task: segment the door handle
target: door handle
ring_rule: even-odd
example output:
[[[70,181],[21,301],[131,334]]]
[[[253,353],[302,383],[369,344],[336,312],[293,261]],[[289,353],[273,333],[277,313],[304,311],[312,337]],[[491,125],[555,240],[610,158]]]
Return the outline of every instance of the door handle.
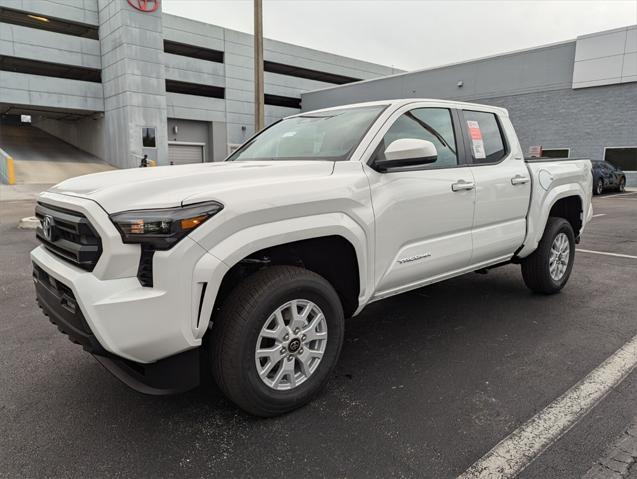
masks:
[[[458,182],[454,183],[451,185],[452,191],[456,192],[461,191],[472,190],[476,187],[474,182],[468,182],[464,180],[459,180]]]
[[[529,177],[525,177],[521,175],[516,175],[511,179],[511,183],[512,185],[516,185],[525,184],[530,181]]]

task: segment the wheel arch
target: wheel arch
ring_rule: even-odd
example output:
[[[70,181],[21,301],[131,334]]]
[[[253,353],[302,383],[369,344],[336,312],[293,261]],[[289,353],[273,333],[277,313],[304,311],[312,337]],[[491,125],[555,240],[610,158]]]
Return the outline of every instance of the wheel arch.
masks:
[[[259,225],[242,230],[232,235],[211,249],[210,253],[224,263],[228,268],[222,278],[214,303],[213,314],[238,282],[262,268],[272,265],[294,265],[304,267],[322,276],[332,285],[339,295],[346,317],[355,314],[366,295],[369,271],[366,266],[368,257],[366,236],[364,230],[348,216],[339,213],[286,220],[268,224]]]

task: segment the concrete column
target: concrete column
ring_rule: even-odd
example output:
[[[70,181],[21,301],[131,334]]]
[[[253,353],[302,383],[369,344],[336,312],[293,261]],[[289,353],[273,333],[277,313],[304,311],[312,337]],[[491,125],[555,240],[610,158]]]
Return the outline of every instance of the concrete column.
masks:
[[[161,7],[154,12],[143,12],[134,8],[125,0],[98,0],[102,71],[102,80],[104,92],[105,160],[118,167],[134,167],[139,165],[140,157],[145,154],[159,164],[168,164],[167,139],[167,109],[166,102],[162,18]],[[142,128],[155,128],[156,148],[144,148],[142,141]]]

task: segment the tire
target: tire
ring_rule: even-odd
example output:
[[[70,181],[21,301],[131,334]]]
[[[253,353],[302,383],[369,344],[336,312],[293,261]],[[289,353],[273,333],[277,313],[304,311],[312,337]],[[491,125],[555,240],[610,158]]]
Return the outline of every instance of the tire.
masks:
[[[575,250],[574,232],[569,222],[562,218],[554,217],[549,217],[544,233],[536,250],[522,261],[521,268],[524,281],[527,287],[534,292],[545,294],[554,294],[560,291],[566,284],[570,276],[574,260]],[[564,254],[559,259],[565,263],[558,264],[559,269],[554,271],[557,277],[553,276],[551,270],[551,252],[557,237],[563,240],[562,234],[565,235],[567,243],[562,243],[568,246],[568,259],[564,260]],[[563,270],[562,275],[556,274]]]
[[[594,194],[597,195],[602,195],[604,191],[603,181],[602,179],[598,179],[594,187]]]
[[[246,412],[259,416],[268,417],[287,413],[308,403],[327,383],[340,355],[344,334],[344,315],[339,296],[331,285],[321,276],[303,268],[287,266],[272,266],[249,276],[235,288],[224,302],[212,328],[212,347],[211,356],[213,375],[219,387],[229,399]],[[302,313],[310,307],[307,323],[317,322],[316,328],[323,328],[325,338],[310,342],[303,333],[307,332],[308,338],[313,334],[302,325],[300,334],[281,326],[277,318],[291,317],[293,307]],[[271,334],[279,334],[279,339],[263,337],[265,329],[273,324],[277,325],[279,330],[292,337],[286,343],[281,335],[273,330]],[[303,376],[309,368],[302,358],[311,356],[317,344],[323,347],[322,356],[317,363],[314,358],[308,360],[314,370]],[[281,360],[271,352],[265,359],[257,356],[257,344],[261,350],[280,348]],[[264,380],[260,377],[258,367],[265,368],[278,361]],[[280,369],[291,368],[292,372],[279,377],[279,382],[275,384]],[[273,342],[265,348],[263,341]],[[281,311],[280,317],[275,315],[275,311]],[[317,317],[323,314],[324,322]],[[287,328],[293,325],[284,323]]]
[[[619,192],[624,192],[625,190],[626,183],[626,179],[625,178],[621,178],[619,182],[618,189]]]

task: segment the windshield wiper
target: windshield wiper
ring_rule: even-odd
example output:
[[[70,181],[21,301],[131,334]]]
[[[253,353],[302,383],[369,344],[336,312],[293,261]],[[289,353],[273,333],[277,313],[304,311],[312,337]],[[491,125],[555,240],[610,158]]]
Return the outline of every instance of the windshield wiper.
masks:
[[[417,123],[426,130],[433,135],[446,147],[455,155],[456,153],[455,149],[450,146],[439,132],[425,122],[418,118],[410,112],[405,113],[405,115]]]

